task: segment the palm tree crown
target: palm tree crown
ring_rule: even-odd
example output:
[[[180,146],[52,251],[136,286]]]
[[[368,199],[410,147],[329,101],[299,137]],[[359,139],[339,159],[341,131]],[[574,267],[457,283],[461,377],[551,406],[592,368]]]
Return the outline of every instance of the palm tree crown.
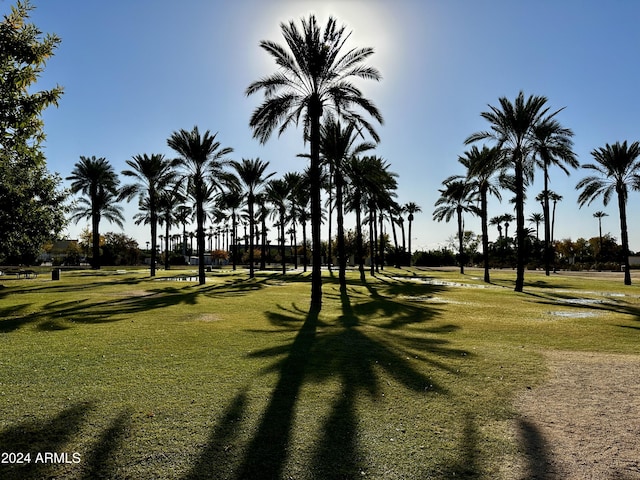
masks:
[[[279,135],[292,124],[297,125],[302,117],[304,128],[304,139],[310,143],[310,184],[313,264],[311,294],[311,310],[321,309],[321,246],[320,231],[322,214],[320,197],[321,181],[320,154],[320,121],[325,109],[332,109],[338,116],[363,126],[377,140],[377,135],[362,113],[366,113],[381,123],[382,117],[373,103],[364,97],[359,89],[351,82],[352,78],[379,80],[380,75],[377,69],[362,64],[374,51],[370,48],[351,49],[342,54],[348,36],[345,32],[345,27],[338,27],[335,18],[329,18],[323,32],[314,15],[310,15],[308,19],[302,19],[300,31],[293,21],[281,24],[281,30],[288,49],[272,41],[261,41],[260,46],[273,57],[279,68],[277,72],[252,83],[245,92],[248,96],[260,91],[264,92],[264,102],[251,114],[250,123],[254,137],[265,143],[277,127]]]
[[[100,268],[99,227],[101,216],[117,223],[123,216],[113,204],[116,200],[119,181],[116,172],[105,158],[87,157],[81,156],[67,180],[72,181],[70,191],[75,194],[80,192],[88,198],[81,200],[88,208],[77,208],[74,217],[76,221],[85,217],[90,217],[92,222],[92,268]]]
[[[245,188],[247,197],[246,200],[248,209],[249,217],[250,232],[254,232],[255,220],[254,208],[256,195],[259,193],[261,188],[268,179],[274,175],[274,172],[264,175],[270,163],[257,159],[244,159],[240,162],[234,161],[230,162],[235,171],[240,182]],[[250,278],[254,278],[254,244],[253,235],[249,235],[249,260]]]
[[[607,206],[613,194],[617,193],[621,229],[623,260],[625,267],[625,284],[630,285],[631,281],[628,258],[629,252],[628,234],[626,212],[629,185],[636,189],[640,186],[640,142],[635,142],[629,145],[624,141],[594,149],[591,154],[596,163],[585,164],[581,167],[596,172],[584,178],[576,185],[576,189],[582,190],[578,198],[578,206],[590,205],[597,197],[602,197],[604,206]]]
[[[173,133],[167,141],[168,146],[179,154],[178,163],[183,169],[188,182],[187,187],[187,193],[193,200],[196,207],[197,242],[199,261],[199,284],[205,284],[205,268],[204,264],[205,236],[204,228],[205,218],[205,204],[212,199],[214,193],[221,188],[221,179],[226,177],[223,167],[228,163],[225,158],[234,149],[227,147],[221,147],[220,142],[216,141],[217,134],[211,135],[208,129],[204,134],[200,134],[197,125],[190,131],[182,129]]]
[[[536,141],[535,130],[545,123],[552,124],[554,118],[561,110],[550,113],[547,105],[547,98],[543,96],[530,96],[525,100],[524,92],[520,92],[513,103],[504,96],[499,99],[500,107],[489,105],[490,111],[481,112],[481,116],[491,124],[491,129],[473,134],[464,141],[468,144],[481,140],[489,139],[494,140],[507,157],[514,171],[513,188],[515,195],[517,231],[516,232],[518,251],[517,251],[515,291],[521,292],[524,286],[525,249],[526,235],[524,212],[525,192],[527,183],[531,180],[533,173],[533,164]]]
[[[155,277],[156,265],[156,245],[158,214],[158,198],[161,191],[173,185],[175,178],[174,168],[177,162],[166,158],[162,154],[142,155],[135,156],[125,162],[131,168],[120,172],[125,176],[132,177],[138,181],[124,186],[120,193],[120,198],[130,200],[137,195],[141,203],[145,197],[149,198],[147,207],[149,211],[151,233],[151,256],[150,275]]]

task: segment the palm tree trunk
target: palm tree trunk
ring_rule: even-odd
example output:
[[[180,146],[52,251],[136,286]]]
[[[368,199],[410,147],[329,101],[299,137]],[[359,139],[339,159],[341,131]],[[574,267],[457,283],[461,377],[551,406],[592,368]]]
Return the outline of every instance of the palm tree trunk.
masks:
[[[170,237],[169,236],[170,226],[169,215],[167,215],[165,219],[165,270],[169,270],[170,269],[169,258],[170,251],[169,246]]]
[[[411,213],[408,218],[409,225],[408,226],[408,246],[409,266],[411,267],[413,263],[412,256],[412,244],[411,246],[412,238],[412,226],[413,216]]]
[[[361,282],[365,282],[364,255],[364,251],[362,231],[361,206],[361,200],[358,194],[354,200],[354,204],[356,205],[355,211],[356,217],[356,248],[357,252],[360,277]]]
[[[489,262],[489,257],[488,226],[487,197],[487,192],[485,188],[481,192],[481,222],[482,234],[483,252],[484,274],[484,282],[490,283]]]
[[[332,196],[333,188],[332,183],[335,177],[335,168],[333,162],[330,163],[329,184],[329,194],[328,217],[328,232],[327,255],[327,265],[329,272],[332,272],[332,224],[333,202],[333,194]],[[336,195],[337,193],[337,186],[336,188]]]
[[[344,226],[343,203],[342,194],[343,196],[343,185],[342,173],[336,168],[335,179],[336,192],[337,236],[338,262],[339,266],[339,282],[341,291],[346,289],[346,256],[345,249]]]
[[[459,258],[460,274],[464,274],[465,257],[463,241],[464,234],[463,227],[463,221],[462,208],[457,206],[458,233],[459,243]]]
[[[250,235],[249,263],[249,278],[254,278],[255,274],[254,269],[254,246],[253,235]],[[254,200],[253,195],[251,192],[248,197],[249,223],[250,221],[250,231],[253,232],[254,228],[255,221],[254,214]]]
[[[94,211],[92,214],[92,269],[100,269],[101,264],[100,259],[100,245],[99,230],[100,216],[99,212]]]
[[[309,108],[310,126],[310,148],[311,152],[310,167],[310,187],[311,209],[312,245],[312,263],[311,296],[310,309],[314,312],[320,311],[322,306],[321,249],[321,224],[322,218],[320,189],[321,185],[320,152],[320,120],[322,113],[322,106],[318,97],[314,95],[310,102]]]
[[[629,248],[628,233],[626,213],[626,199],[623,189],[617,188],[618,194],[618,201],[620,218],[622,249],[622,254],[623,256],[622,263],[624,267],[624,285],[631,285],[631,279],[629,261]]]
[[[286,213],[282,210],[280,213],[280,237],[281,241],[280,244],[281,252],[282,274],[286,274],[286,258],[285,245],[286,241],[285,226],[285,217]]]
[[[518,151],[515,163],[516,216],[516,229],[517,245],[516,268],[516,273],[515,292],[522,292],[524,285],[525,249],[524,209],[524,174],[522,154]]]
[[[305,220],[302,224],[303,234],[303,270],[306,274],[307,270],[307,237],[306,222]]]
[[[369,202],[369,225],[370,249],[370,275],[375,277],[376,259],[376,248],[375,244],[376,242],[376,238],[374,230],[375,224],[375,214],[373,210],[373,206]]]
[[[198,253],[198,258],[199,284],[203,285],[206,283],[204,262],[205,258],[205,236],[204,225],[205,215],[202,196],[198,187],[196,201],[196,205],[197,241],[196,241]]]
[[[551,263],[551,231],[549,209],[548,175],[546,169],[546,163],[544,173],[545,177],[543,209],[543,213],[545,225],[545,234],[544,253],[545,273],[546,277],[550,275]]]
[[[156,251],[157,245],[156,241],[158,220],[156,211],[154,206],[151,206],[150,218],[151,228],[151,244],[150,267],[150,276],[152,277],[156,276],[156,267],[157,255]]]

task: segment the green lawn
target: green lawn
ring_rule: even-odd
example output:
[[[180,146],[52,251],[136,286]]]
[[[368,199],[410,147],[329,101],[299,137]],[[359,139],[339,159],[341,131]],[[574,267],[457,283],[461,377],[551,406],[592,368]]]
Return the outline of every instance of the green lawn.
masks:
[[[31,453],[31,464],[0,464],[0,478],[228,479],[278,479],[373,478],[377,479],[496,478],[503,458],[524,455],[510,430],[515,395],[544,380],[547,371],[541,351],[550,349],[637,353],[640,342],[640,292],[636,286],[625,287],[620,280],[527,272],[526,294],[513,293],[514,272],[493,271],[494,284],[482,289],[482,272],[471,270],[463,276],[451,271],[388,269],[363,285],[350,273],[347,295],[341,295],[335,279],[325,272],[324,307],[319,316],[308,315],[309,278],[305,273],[261,274],[249,281],[246,271],[218,271],[208,274],[206,286],[160,278],[190,271],[170,270],[152,281],[145,271],[63,271],[59,282],[45,272],[36,279],[0,278],[0,431],[0,452]],[[36,463],[38,452],[68,453],[68,463]]]

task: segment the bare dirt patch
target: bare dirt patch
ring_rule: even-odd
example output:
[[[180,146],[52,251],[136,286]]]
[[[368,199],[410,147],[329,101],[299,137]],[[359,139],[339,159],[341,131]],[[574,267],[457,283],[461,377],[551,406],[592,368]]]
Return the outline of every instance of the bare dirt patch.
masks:
[[[519,415],[514,426],[514,433],[520,446],[519,459],[505,463],[505,478],[532,479],[590,479],[623,480],[640,479],[640,356],[582,352],[545,352],[550,371],[549,380],[542,385],[528,390],[517,399],[516,405]]]

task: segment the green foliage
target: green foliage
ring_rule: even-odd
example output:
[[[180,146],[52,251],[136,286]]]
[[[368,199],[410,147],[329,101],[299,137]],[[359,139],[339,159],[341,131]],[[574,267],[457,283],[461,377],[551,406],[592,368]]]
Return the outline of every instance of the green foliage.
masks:
[[[34,25],[27,22],[32,6],[27,2],[19,1],[0,24],[0,226],[0,263],[32,263],[44,243],[57,237],[65,225],[65,202],[66,194],[60,187],[61,180],[58,175],[48,172],[42,148],[44,137],[41,115],[44,109],[57,102],[62,93],[62,88],[32,92],[32,88],[60,41],[55,35],[45,35]]]

